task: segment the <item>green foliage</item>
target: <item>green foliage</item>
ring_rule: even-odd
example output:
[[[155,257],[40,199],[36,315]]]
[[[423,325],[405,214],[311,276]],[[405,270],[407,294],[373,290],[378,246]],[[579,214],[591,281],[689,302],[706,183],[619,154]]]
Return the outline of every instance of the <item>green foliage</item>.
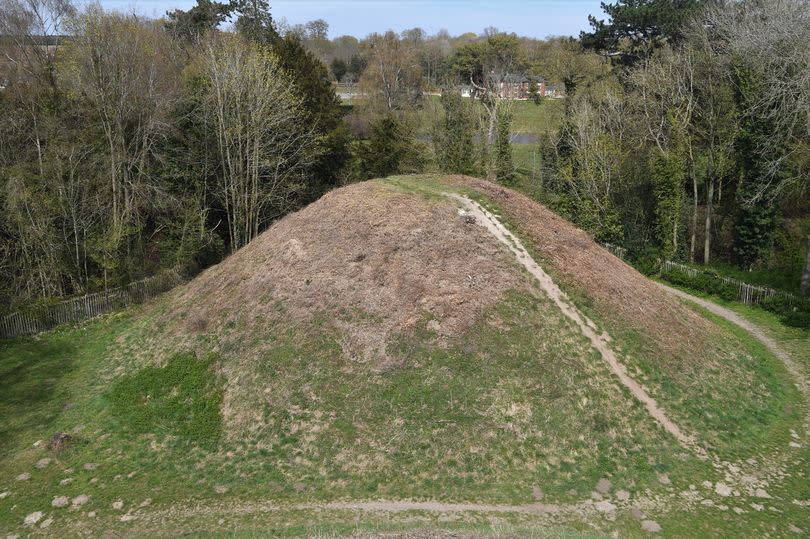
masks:
[[[513,161],[511,144],[510,140],[512,120],[512,114],[500,106],[497,115],[497,128],[495,144],[495,175],[498,182],[507,185],[512,185],[515,180],[515,169]]]
[[[739,301],[739,290],[737,286],[722,280],[722,275],[715,270],[710,268],[701,270],[693,276],[679,269],[674,268],[660,273],[662,278],[673,284],[715,296],[727,301]],[[810,300],[806,299],[791,300],[779,295],[757,304],[762,308],[777,315],[784,324],[791,327],[810,328]]]
[[[346,62],[339,58],[334,58],[330,65],[331,71],[334,76],[336,81],[340,82],[348,71],[348,66]]]
[[[660,250],[652,246],[646,246],[638,251],[630,251],[629,258],[632,264],[637,270],[645,275],[650,276],[659,274],[661,269],[661,254]]]
[[[441,170],[450,173],[473,174],[475,167],[474,136],[476,128],[470,100],[462,97],[458,92],[444,92],[441,97],[441,104],[444,110],[444,115],[440,124],[436,128],[433,141],[438,163]]]
[[[165,28],[179,39],[193,42],[201,37],[207,32],[215,29],[230,16],[235,7],[233,0],[228,3],[224,3],[210,0],[197,0],[197,4],[193,6],[187,11],[177,9],[166,13],[167,19],[165,23]]]
[[[747,114],[742,118],[737,140],[738,162],[740,177],[737,193],[737,206],[734,225],[734,240],[733,251],[739,266],[750,269],[766,258],[772,247],[777,224],[777,210],[772,192],[773,182],[766,171],[768,156],[763,154],[757,141],[764,137],[773,129],[772,121],[752,114]],[[741,60],[737,60],[734,72],[736,96],[739,107],[744,110],[756,100],[759,92],[764,91],[759,76]]]
[[[164,367],[145,367],[135,374],[124,377],[115,383],[107,396],[111,412],[123,427],[136,434],[151,433],[177,436],[206,449],[215,449],[221,436],[222,422],[220,408],[222,401],[222,391],[221,384],[214,371],[214,357],[200,360],[192,353],[174,355]]]
[[[623,64],[627,65],[650,56],[654,50],[666,43],[673,43],[682,39],[682,26],[705,2],[701,0],[618,0],[613,3],[601,2],[601,8],[608,17],[608,21],[598,19],[592,15],[588,17],[592,32],[581,32],[580,39],[584,47],[611,53]]]
[[[378,118],[371,126],[371,132],[364,161],[363,169],[367,178],[382,177],[408,171],[408,163],[412,162],[416,152],[411,135],[405,123],[392,114]]]
[[[292,78],[313,126],[323,139],[324,153],[318,158],[304,202],[309,202],[337,183],[338,176],[349,157],[348,145],[350,137],[347,129],[342,120],[344,111],[331,83],[328,68],[313,54],[307,50],[295,34],[273,40],[272,48],[282,69]]]
[[[685,160],[683,155],[673,151],[666,155],[655,154],[651,167],[651,180],[656,203],[655,207],[657,239],[661,249],[661,256],[665,259],[671,259],[676,256],[678,231],[685,194],[683,186],[686,179]]]
[[[234,0],[235,7],[235,11],[239,14],[235,23],[235,27],[238,33],[250,41],[263,44],[269,44],[278,38],[278,34],[275,29],[270,11],[268,0]]]
[[[529,100],[533,102],[535,105],[539,105],[543,102],[544,96],[540,95],[539,86],[536,80],[531,80],[529,87]]]
[[[674,284],[685,287],[708,294],[714,295],[728,301],[735,301],[739,299],[738,288],[721,280],[718,274],[708,270],[698,272],[696,276],[692,276],[682,270],[676,269],[671,269],[661,273],[661,277]]]

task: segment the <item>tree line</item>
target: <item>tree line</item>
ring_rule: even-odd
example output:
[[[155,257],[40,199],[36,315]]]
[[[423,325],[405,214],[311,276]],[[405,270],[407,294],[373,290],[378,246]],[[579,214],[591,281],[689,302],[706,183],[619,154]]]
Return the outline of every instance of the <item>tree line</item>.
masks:
[[[0,167],[0,297],[5,307],[36,299],[80,293],[129,282],[165,267],[204,267],[246,244],[276,218],[310,201],[337,183],[337,173],[346,159],[346,135],[340,102],[334,93],[325,67],[293,36],[278,35],[265,1],[223,4],[204,0],[187,12],[175,11],[162,20],[148,20],[91,6],[79,11],[67,0],[4,0],[0,6],[0,30],[5,79],[0,99]],[[233,33],[216,29],[228,17],[236,19]]]
[[[810,4],[801,0],[679,1],[648,0],[640,2],[625,0],[603,5],[608,21],[591,18],[591,30],[579,36],[583,48],[600,54],[608,71],[579,71],[569,85],[564,123],[555,134],[542,141],[540,150],[546,183],[541,197],[603,241],[623,243],[638,257],[676,258],[708,264],[716,260],[747,270],[761,269],[784,275],[786,287],[807,290],[810,273],[810,198],[807,193],[810,183]]]
[[[675,258],[708,263],[718,259],[747,269],[773,268],[797,282],[806,256],[805,236],[810,232],[808,188],[808,9],[800,0],[697,1],[625,0],[603,5],[608,21],[591,18],[592,29],[577,38],[528,39],[493,29],[451,38],[445,31],[429,37],[421,29],[330,39],[324,20],[295,26],[273,20],[267,0],[197,1],[196,5],[155,20],[89,7],[79,11],[67,0],[0,0],[0,42],[4,88],[0,97],[0,183],[0,297],[9,308],[38,299],[97,290],[146,276],[166,267],[206,267],[249,242],[273,221],[341,184],[390,174],[427,171],[472,174],[525,190],[604,241],[624,244],[636,258]],[[565,91],[563,122],[537,144],[540,173],[527,178],[514,158],[511,138],[515,107],[498,89],[516,73],[562,85]],[[352,104],[341,104],[333,83],[350,81],[356,92]],[[458,88],[467,86],[476,99],[461,97]],[[530,93],[539,105],[544,103],[534,84]]]

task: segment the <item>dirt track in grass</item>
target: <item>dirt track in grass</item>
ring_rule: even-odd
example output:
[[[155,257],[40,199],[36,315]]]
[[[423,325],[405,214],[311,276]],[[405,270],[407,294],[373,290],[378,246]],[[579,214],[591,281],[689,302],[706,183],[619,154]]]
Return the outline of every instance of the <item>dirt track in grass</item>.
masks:
[[[561,284],[581,290],[592,300],[596,309],[644,336],[653,336],[650,352],[660,356],[662,362],[688,370],[706,367],[708,362],[716,361],[716,337],[721,333],[713,323],[685,306],[677,299],[595,242],[588,234],[549,209],[524,195],[488,181],[464,176],[453,176],[446,179],[448,184],[474,190],[496,204],[510,223],[515,223],[520,233],[565,282]]]
[[[474,218],[515,255],[518,261],[538,282],[544,291],[566,317],[573,321],[595,349],[599,352],[621,384],[630,391],[632,395],[644,405],[649,413],[661,426],[684,446],[689,448],[701,455],[706,454],[695,445],[693,437],[685,434],[667,415],[659,405],[628,373],[626,368],[618,359],[610,346],[610,336],[605,332],[599,334],[596,325],[576,308],[551,278],[536,262],[517,238],[491,213],[469,198],[457,195],[447,194],[462,204],[464,213]]]

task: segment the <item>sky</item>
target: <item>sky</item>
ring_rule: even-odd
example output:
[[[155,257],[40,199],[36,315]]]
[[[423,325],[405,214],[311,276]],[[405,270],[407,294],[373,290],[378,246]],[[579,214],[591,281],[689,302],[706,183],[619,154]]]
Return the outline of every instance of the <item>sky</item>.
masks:
[[[389,29],[398,31],[419,26],[431,34],[445,28],[452,36],[468,32],[480,33],[491,25],[502,31],[512,32],[525,36],[541,38],[553,35],[577,35],[588,27],[587,18],[589,14],[601,14],[598,0],[341,0],[269,0],[273,19],[286,19],[290,25],[321,18],[328,21],[330,38],[346,34],[363,37],[373,32],[382,32]],[[188,9],[196,0],[98,0],[103,7],[157,17],[172,9]]]

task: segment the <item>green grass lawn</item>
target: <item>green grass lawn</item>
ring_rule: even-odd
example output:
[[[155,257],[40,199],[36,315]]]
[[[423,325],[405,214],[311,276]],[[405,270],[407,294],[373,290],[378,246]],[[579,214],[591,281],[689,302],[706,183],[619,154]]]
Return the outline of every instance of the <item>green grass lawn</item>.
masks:
[[[510,101],[505,103],[512,114],[512,133],[517,134],[538,136],[551,133],[559,128],[564,116],[564,107],[565,101],[561,99],[545,99],[538,105],[531,101]],[[426,96],[421,105],[414,113],[413,120],[418,135],[431,134],[435,123],[444,116],[439,96]]]
[[[514,101],[509,103],[513,116],[512,132],[515,133],[536,135],[549,134],[559,128],[563,120],[565,99],[545,99],[538,105],[531,101]]]

